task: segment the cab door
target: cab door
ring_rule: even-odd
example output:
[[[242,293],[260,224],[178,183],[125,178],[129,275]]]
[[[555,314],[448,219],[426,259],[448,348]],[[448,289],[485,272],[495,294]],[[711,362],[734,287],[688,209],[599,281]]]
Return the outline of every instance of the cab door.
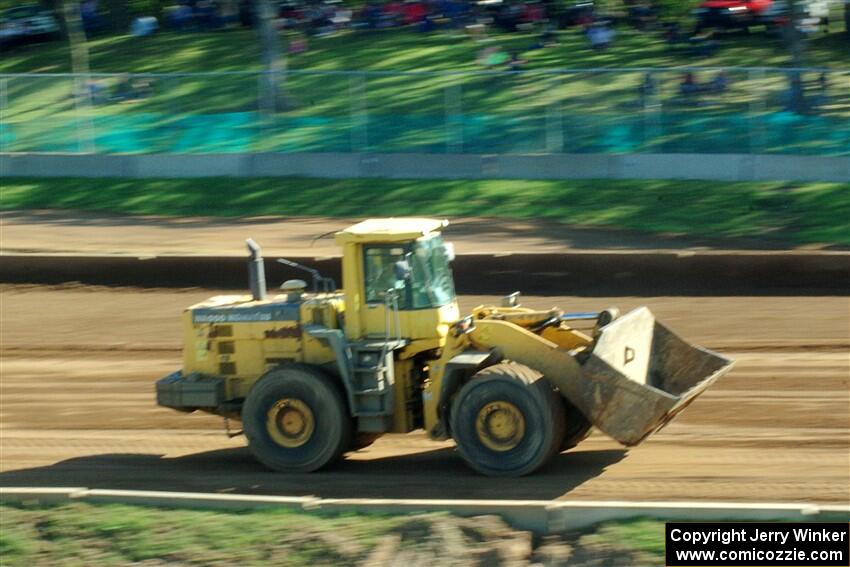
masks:
[[[408,252],[407,247],[397,244],[368,244],[363,246],[363,273],[364,283],[363,306],[363,332],[366,337],[376,337],[405,338],[403,328],[401,313],[410,309],[410,291],[407,280],[399,273],[398,267],[399,263],[405,263]]]

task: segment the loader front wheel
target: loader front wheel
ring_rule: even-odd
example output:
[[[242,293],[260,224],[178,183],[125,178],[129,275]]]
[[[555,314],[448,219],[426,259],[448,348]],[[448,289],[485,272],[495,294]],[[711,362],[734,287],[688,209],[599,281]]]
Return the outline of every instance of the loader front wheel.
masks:
[[[249,393],[242,410],[243,425],[250,449],[257,459],[269,468],[284,472],[312,472],[336,461],[351,444],[351,421],[341,394],[330,378],[319,370],[307,365],[292,364],[269,372],[256,383]]]
[[[512,363],[503,363],[486,368],[475,375],[460,391],[453,402],[451,416],[451,430],[461,456],[475,470],[488,476],[522,476],[538,469],[560,450],[564,435],[564,412],[559,395],[539,373],[525,366]]]

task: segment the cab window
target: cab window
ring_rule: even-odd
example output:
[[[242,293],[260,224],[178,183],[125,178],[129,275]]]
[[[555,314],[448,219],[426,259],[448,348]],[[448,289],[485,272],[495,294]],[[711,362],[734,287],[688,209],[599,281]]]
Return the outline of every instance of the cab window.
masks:
[[[397,245],[374,245],[364,247],[365,273],[365,291],[367,303],[384,303],[387,290],[392,289],[399,291],[399,308],[404,309],[407,305],[407,294],[404,289],[405,282],[396,278],[395,263],[405,259],[405,249]]]

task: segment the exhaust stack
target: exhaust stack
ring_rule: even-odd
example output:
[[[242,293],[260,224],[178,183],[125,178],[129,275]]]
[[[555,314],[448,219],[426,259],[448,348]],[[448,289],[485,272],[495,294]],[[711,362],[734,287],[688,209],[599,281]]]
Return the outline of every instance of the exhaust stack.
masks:
[[[250,254],[248,264],[250,285],[252,296],[255,301],[260,300],[265,300],[267,293],[265,277],[264,265],[260,247],[253,239],[250,238],[245,241]]]

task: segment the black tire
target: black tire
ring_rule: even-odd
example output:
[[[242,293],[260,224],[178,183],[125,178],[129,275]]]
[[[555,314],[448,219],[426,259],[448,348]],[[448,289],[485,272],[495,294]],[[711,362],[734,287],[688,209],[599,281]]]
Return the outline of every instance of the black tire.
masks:
[[[543,466],[560,449],[564,434],[564,411],[559,395],[541,374],[525,366],[513,363],[502,363],[480,370],[454,398],[450,419],[452,435],[456,442],[459,453],[474,470],[489,476],[520,476],[528,474]],[[522,414],[524,432],[515,444],[504,450],[496,450],[484,443],[477,430],[480,413],[486,411],[487,405],[506,401]]]
[[[243,427],[252,452],[259,461],[271,469],[283,472],[312,472],[335,462],[351,444],[351,420],[341,392],[331,378],[316,368],[301,364],[290,364],[268,372],[253,387],[247,397],[242,410]],[[312,431],[299,446],[288,447],[275,440],[270,431],[272,418],[270,414],[277,405],[285,400],[295,400],[310,410],[313,425]]]
[[[560,447],[560,452],[573,448],[590,435],[592,425],[582,413],[571,403],[562,397],[562,402],[564,407],[565,419],[565,432],[563,440]]]

